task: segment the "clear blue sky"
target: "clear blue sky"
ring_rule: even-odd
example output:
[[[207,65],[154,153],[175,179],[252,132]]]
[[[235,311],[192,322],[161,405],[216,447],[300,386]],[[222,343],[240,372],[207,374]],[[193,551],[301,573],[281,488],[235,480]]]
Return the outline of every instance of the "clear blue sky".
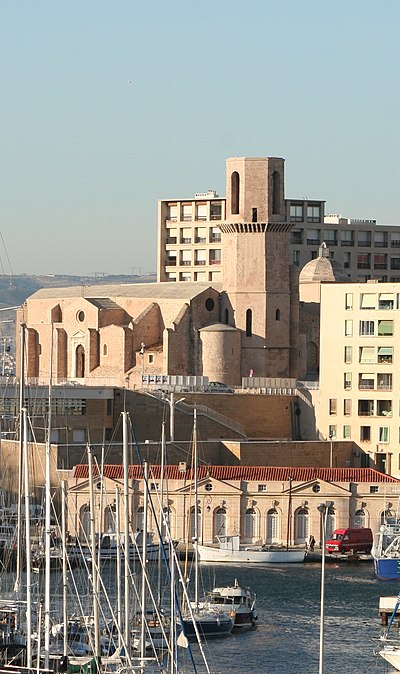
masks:
[[[157,198],[188,197],[211,188],[225,194],[225,158],[232,156],[283,156],[286,160],[286,196],[326,199],[328,212],[338,212],[347,217],[374,218],[381,223],[399,223],[399,137],[400,1],[359,0],[327,2],[319,0],[218,0],[197,2],[118,0],[3,0],[0,4],[1,141],[0,152],[0,228],[14,273],[131,273],[132,267],[155,271]],[[0,250],[4,272],[9,273],[4,251]]]

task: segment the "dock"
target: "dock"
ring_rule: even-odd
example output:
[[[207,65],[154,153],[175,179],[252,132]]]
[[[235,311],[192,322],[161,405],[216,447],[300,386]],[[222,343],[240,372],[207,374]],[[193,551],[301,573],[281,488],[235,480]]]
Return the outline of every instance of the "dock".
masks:
[[[393,613],[396,603],[398,600],[398,596],[385,596],[379,598],[379,612],[381,619],[382,625],[387,626],[389,620]],[[395,619],[392,624],[400,628],[400,607],[398,607],[395,615]]]

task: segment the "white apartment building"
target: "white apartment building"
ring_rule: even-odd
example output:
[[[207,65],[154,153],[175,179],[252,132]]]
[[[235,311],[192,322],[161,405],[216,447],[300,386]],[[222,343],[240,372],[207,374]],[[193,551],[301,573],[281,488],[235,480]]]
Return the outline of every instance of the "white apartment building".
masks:
[[[315,401],[317,428],[325,438],[354,440],[369,456],[370,465],[398,477],[400,472],[400,286],[394,283],[380,283],[372,281],[365,283],[321,284],[320,365],[319,399]]]

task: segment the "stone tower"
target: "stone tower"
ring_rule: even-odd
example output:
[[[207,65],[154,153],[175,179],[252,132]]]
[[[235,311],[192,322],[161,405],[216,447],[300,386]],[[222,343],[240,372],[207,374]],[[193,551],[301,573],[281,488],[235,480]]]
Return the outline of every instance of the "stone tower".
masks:
[[[222,319],[228,324],[242,330],[240,376],[271,377],[296,377],[298,362],[298,304],[297,275],[290,269],[288,249],[290,225],[286,221],[286,207],[284,193],[284,162],[283,158],[232,158],[226,160],[226,221],[221,224],[223,252],[223,285],[226,296]]]

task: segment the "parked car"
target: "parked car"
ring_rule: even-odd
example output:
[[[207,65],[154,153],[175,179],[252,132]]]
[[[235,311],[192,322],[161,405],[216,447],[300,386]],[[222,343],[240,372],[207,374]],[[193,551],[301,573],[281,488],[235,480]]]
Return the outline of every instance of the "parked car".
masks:
[[[205,394],[206,393],[228,393],[233,394],[234,390],[230,387],[224,383],[220,382],[209,382],[208,386],[204,389]]]
[[[370,553],[372,548],[373,538],[373,534],[371,528],[362,528],[346,529],[336,529],[332,534],[330,538],[326,543],[325,548],[327,553],[339,553],[344,554],[352,552],[363,552]]]

